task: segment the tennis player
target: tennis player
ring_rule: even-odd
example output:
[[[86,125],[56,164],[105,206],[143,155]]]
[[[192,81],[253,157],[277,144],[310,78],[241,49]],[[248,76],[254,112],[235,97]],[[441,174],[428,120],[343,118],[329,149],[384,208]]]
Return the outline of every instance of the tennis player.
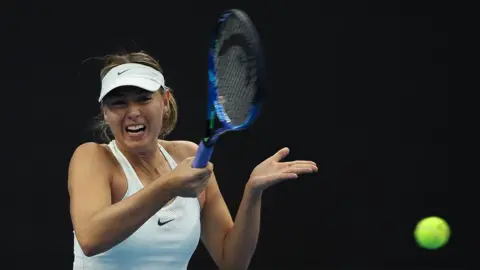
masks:
[[[74,258],[73,269],[93,269],[97,270],[112,269],[163,269],[168,270],[185,269],[201,238],[219,269],[247,269],[256,247],[260,224],[261,193],[268,187],[284,180],[297,178],[301,174],[318,171],[315,163],[310,161],[280,162],[289,152],[288,148],[283,148],[257,166],[246,181],[243,197],[234,223],[216,181],[211,163],[205,168],[200,169],[192,168],[191,164],[198,145],[188,141],[168,141],[162,139],[174,128],[177,118],[177,106],[171,91],[167,88],[158,62],[144,52],[106,56],[106,65],[101,72],[101,89],[99,97],[102,121],[99,126],[111,137],[107,144],[87,143],[81,145],[75,150],[70,162],[68,184],[74,233]]]

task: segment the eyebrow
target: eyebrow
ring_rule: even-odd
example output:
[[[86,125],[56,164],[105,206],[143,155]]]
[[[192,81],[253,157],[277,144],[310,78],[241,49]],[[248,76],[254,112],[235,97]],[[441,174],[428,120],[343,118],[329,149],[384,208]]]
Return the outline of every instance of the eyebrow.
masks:
[[[148,94],[151,93],[147,91],[142,89],[133,89],[131,90],[121,91],[112,93],[110,97],[108,98],[120,98],[130,96],[136,96],[144,94]]]

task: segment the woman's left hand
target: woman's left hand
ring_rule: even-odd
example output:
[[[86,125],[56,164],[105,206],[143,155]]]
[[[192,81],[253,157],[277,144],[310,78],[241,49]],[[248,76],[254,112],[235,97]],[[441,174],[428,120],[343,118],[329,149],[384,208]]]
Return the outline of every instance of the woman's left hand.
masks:
[[[288,179],[298,178],[299,175],[309,173],[317,172],[318,169],[314,161],[301,160],[281,162],[289,153],[289,148],[282,148],[282,149],[255,167],[250,177],[248,185],[255,190],[262,191],[271,186]]]

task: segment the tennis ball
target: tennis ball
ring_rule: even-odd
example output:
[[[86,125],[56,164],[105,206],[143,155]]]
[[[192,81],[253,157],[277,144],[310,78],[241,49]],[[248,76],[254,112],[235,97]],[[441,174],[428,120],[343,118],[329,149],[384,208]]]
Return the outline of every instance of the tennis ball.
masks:
[[[415,229],[414,236],[417,243],[420,247],[431,250],[437,249],[445,245],[448,241],[450,237],[450,230],[449,226],[446,221],[439,217],[433,216],[422,219],[417,225]]]

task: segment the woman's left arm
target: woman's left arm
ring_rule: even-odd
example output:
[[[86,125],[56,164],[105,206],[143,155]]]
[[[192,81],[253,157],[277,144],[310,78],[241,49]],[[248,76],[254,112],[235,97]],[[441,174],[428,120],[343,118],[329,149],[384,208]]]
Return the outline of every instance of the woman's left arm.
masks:
[[[248,269],[252,257],[256,248],[260,229],[261,197],[264,190],[269,187],[285,180],[297,178],[301,174],[316,172],[318,169],[315,163],[311,161],[304,161],[300,160],[287,162],[281,162],[289,153],[289,148],[283,148],[273,155],[255,167],[246,186],[234,223],[233,222],[215,179],[210,180],[207,189],[203,217],[203,228],[202,238],[207,248],[217,264],[222,269]]]

